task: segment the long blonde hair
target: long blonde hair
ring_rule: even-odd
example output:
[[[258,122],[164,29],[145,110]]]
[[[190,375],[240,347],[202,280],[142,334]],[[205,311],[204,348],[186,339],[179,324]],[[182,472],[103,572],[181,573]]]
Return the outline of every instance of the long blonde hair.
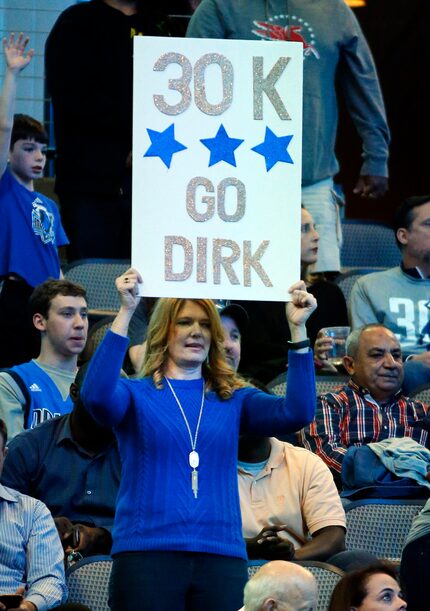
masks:
[[[159,389],[163,389],[163,378],[167,368],[168,356],[168,340],[181,310],[187,299],[177,298],[160,298],[157,303],[150,318],[146,340],[147,346],[142,368],[138,373],[138,377],[151,376],[155,386]],[[211,341],[207,359],[202,366],[202,375],[205,380],[206,390],[214,390],[221,399],[229,399],[236,389],[248,386],[246,382],[232,370],[225,360],[223,347],[224,333],[219,314],[213,301],[209,299],[192,299],[192,301],[201,307],[207,315],[210,323]]]

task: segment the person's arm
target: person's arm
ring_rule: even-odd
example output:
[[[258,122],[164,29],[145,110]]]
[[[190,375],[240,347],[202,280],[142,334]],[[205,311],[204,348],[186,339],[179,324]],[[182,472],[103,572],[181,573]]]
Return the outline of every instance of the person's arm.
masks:
[[[339,552],[344,551],[345,547],[345,529],[340,526],[328,526],[317,531],[312,535],[312,539],[308,541],[301,547],[295,550],[294,559],[298,561],[303,560],[312,560],[325,561],[331,556]]]
[[[112,537],[110,531],[105,528],[78,523],[73,523],[65,516],[57,516],[54,520],[64,551],[66,555],[72,552],[78,552],[84,556],[100,554],[110,554],[112,543]]]
[[[0,100],[0,178],[3,174],[7,165],[14,115],[17,81],[19,74],[29,63],[34,53],[32,49],[26,52],[29,39],[21,33],[16,39],[13,33],[9,37],[3,39],[3,48],[6,64],[6,70]]]
[[[138,291],[138,284],[142,282],[140,274],[135,270],[131,268],[115,280],[120,299],[120,308],[117,315],[105,337],[99,346],[89,365],[81,391],[81,398],[86,408],[97,421],[111,427],[117,426],[124,416],[129,406],[129,392],[120,377],[121,370],[128,343],[127,333],[130,320],[139,302]]]
[[[340,473],[343,459],[347,451],[347,447],[341,443],[340,429],[341,423],[340,408],[334,401],[330,401],[326,396],[320,396],[317,400],[317,406],[315,419],[305,430],[300,433],[302,445],[309,450],[317,454],[326,464],[331,469],[336,472]]]
[[[295,555],[294,544],[289,540],[280,538],[278,533],[286,529],[286,525],[281,525],[273,526],[267,524],[255,537],[249,538],[245,538],[248,558],[253,559],[280,560],[292,560]]]
[[[307,451],[302,457],[303,465],[303,471],[301,487],[302,494],[301,499],[301,510],[302,518],[306,530],[311,536],[296,550],[295,559],[300,560],[310,559],[323,561],[335,554],[344,550],[346,521],[345,513],[331,472],[321,459]]]
[[[43,503],[37,501],[33,508],[32,525],[27,544],[26,556],[27,560],[26,573],[27,586],[25,600],[34,605],[37,609],[54,607],[62,602],[66,597],[67,592],[64,573],[64,557],[62,548],[55,524],[49,511]]]
[[[340,526],[330,526],[322,528],[314,533],[312,539],[307,541],[300,547],[295,549],[293,543],[288,539],[282,538],[277,534],[287,529],[285,525],[264,527],[258,535],[252,538],[245,539],[249,559],[284,560],[317,560],[324,561],[336,553],[343,551],[345,548],[345,529]]]
[[[383,99],[375,66],[370,50],[356,18],[351,10],[345,4],[340,9],[346,12],[346,26],[349,30],[348,41],[341,47],[341,59],[338,73],[340,86],[345,98],[348,111],[359,134],[362,141],[363,157],[363,163],[360,172],[360,177],[354,189],[354,193],[370,197],[382,197],[388,189],[388,160],[390,136]]]
[[[295,349],[290,349],[289,356],[285,399],[267,394],[261,391],[248,392],[244,402],[241,420],[241,429],[251,434],[270,436],[297,431],[314,419],[315,411],[316,393],[315,376],[312,351],[307,347]],[[288,289],[292,296],[291,301],[286,304],[286,313],[291,334],[291,341],[297,343],[304,342],[307,338],[305,323],[317,305],[314,297],[306,291],[305,283],[300,281]]]
[[[0,372],[0,418],[6,423],[8,434],[8,439],[11,439],[24,430],[24,414],[23,410],[26,400],[20,388],[10,375],[6,372]]]
[[[8,448],[1,475],[1,483],[8,487],[30,496],[36,497],[33,485],[34,479],[34,473],[41,465],[41,461],[36,448],[32,442],[32,434],[29,432],[24,432],[18,435],[8,443]]]

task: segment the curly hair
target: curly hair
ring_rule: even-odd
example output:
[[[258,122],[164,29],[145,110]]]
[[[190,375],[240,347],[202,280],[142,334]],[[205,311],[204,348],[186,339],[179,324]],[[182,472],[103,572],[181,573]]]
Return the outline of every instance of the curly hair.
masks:
[[[224,333],[218,312],[212,300],[208,299],[195,299],[191,300],[176,298],[160,298],[157,303],[150,318],[147,335],[147,348],[142,368],[138,373],[137,377],[151,376],[157,389],[163,389],[163,378],[167,369],[168,355],[168,341],[180,312],[187,301],[192,301],[202,308],[208,316],[210,325],[211,341],[208,356],[202,367],[202,374],[205,380],[206,392],[213,390],[222,399],[229,399],[236,389],[248,386],[246,382],[232,370],[225,360],[223,345]]]

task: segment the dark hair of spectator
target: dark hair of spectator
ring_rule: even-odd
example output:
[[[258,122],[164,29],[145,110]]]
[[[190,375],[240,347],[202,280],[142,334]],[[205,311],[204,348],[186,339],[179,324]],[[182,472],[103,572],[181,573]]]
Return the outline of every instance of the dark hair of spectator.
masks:
[[[3,449],[5,448],[7,441],[7,428],[5,423],[1,418],[0,420],[0,436],[2,437],[3,441]]]
[[[402,246],[397,237],[397,233],[398,229],[403,228],[409,229],[415,217],[414,209],[420,206],[430,202],[430,195],[424,195],[422,196],[412,196],[404,200],[396,210],[393,223],[393,227],[398,247],[402,250]]]
[[[390,576],[398,582],[396,569],[394,565],[387,561],[379,561],[362,569],[350,572],[343,576],[341,580],[336,585],[332,594],[328,611],[348,611],[353,607],[359,607],[363,602],[367,595],[367,585],[369,578],[376,574],[384,573]]]
[[[33,291],[30,297],[29,304],[30,311],[32,316],[37,313],[42,315],[44,318],[48,318],[49,309],[52,301],[57,295],[77,297],[82,297],[86,300],[86,290],[80,285],[65,279],[61,279],[57,280],[53,279],[49,279],[36,287]]]
[[[24,114],[14,114],[14,121],[11,136],[10,149],[12,149],[17,140],[33,140],[41,144],[48,144],[48,136],[42,124],[34,118]]]

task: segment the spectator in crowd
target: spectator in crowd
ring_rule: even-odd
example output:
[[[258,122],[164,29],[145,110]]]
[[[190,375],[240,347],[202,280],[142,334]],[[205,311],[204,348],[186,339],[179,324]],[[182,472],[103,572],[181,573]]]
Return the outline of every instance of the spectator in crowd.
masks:
[[[318,599],[318,587],[315,579],[310,571],[299,565],[289,562],[278,560],[263,565],[252,577],[247,583],[244,590],[244,608],[240,611],[316,611]]]
[[[408,604],[408,611],[423,611],[426,606],[428,597],[427,579],[428,575],[428,568],[430,565],[430,500],[428,500],[420,513],[414,519],[410,530],[405,542],[402,555],[400,571],[401,581]]]
[[[132,117],[133,39],[134,35],[169,35],[168,19],[154,5],[143,0],[91,0],[74,4],[61,13],[48,37],[45,52],[47,87],[52,99],[57,154],[56,169],[56,191],[59,196],[65,225],[72,243],[68,252],[69,260],[91,257],[131,258],[131,165]]]
[[[110,553],[112,540],[111,534],[115,512],[115,505],[120,481],[121,465],[116,441],[112,430],[96,423],[86,410],[80,399],[80,390],[87,368],[87,363],[79,369],[75,382],[70,386],[70,395],[74,405],[71,413],[50,420],[31,430],[25,431],[15,437],[9,444],[2,477],[2,484],[43,501],[54,516],[66,554],[74,551],[84,556]]]
[[[364,552],[344,552],[345,528],[346,524],[344,511],[331,473],[322,460],[309,451],[272,438],[242,434],[239,439],[238,468],[239,493],[242,519],[242,531],[246,542],[248,558],[275,560],[316,560],[327,561],[345,570],[350,570],[374,560],[374,557]],[[226,358],[233,369],[238,370],[241,354],[241,339],[247,326],[246,311],[239,305],[229,304],[220,313],[224,334],[224,346]]]
[[[370,323],[381,323],[390,329],[399,339],[403,355],[406,359],[405,370],[404,391],[409,393],[418,386],[430,381],[430,331],[429,302],[430,278],[430,195],[411,197],[405,200],[398,209],[395,216],[394,225],[395,236],[400,249],[402,258],[399,266],[383,271],[365,275],[358,279],[351,292],[351,321],[354,329]]]
[[[67,244],[67,238],[62,227],[58,210],[54,202],[40,193],[34,191],[34,180],[42,176],[46,160],[47,135],[39,122],[26,115],[14,115],[18,76],[31,61],[33,50],[27,50],[29,39],[22,34],[16,38],[12,33],[8,39],[3,39],[3,48],[6,66],[0,101],[0,324],[0,368],[8,367],[25,361],[37,355],[40,344],[39,334],[34,329],[27,311],[28,299],[34,287],[50,277],[59,278],[61,273],[57,247]]]
[[[27,428],[32,428],[44,421],[55,416],[68,413],[72,408],[72,402],[69,396],[69,388],[76,375],[78,357],[85,347],[88,327],[86,293],[84,287],[66,280],[48,280],[35,288],[30,298],[30,310],[33,317],[33,323],[41,337],[41,347],[39,355],[36,359],[21,364],[0,373],[0,417],[4,419],[11,432],[10,438]]]
[[[427,415],[427,407],[418,401],[414,401],[402,395],[403,365],[400,344],[393,332],[380,324],[372,324],[350,333],[346,343],[346,355],[343,360],[344,366],[351,378],[348,383],[338,391],[318,396],[315,420],[301,434],[301,440],[305,447],[317,453],[337,477],[341,471],[342,462],[348,448],[382,440],[391,437],[411,437],[425,447],[427,439],[427,431],[413,425]]]
[[[142,611],[201,608],[207,610],[236,611],[241,604],[243,587],[247,579],[245,544],[242,537],[237,481],[237,442],[239,431],[265,434],[286,433],[303,425],[312,413],[315,389],[312,358],[306,337],[305,321],[316,306],[315,298],[307,293],[303,281],[293,285],[287,309],[292,338],[289,371],[290,382],[285,398],[271,396],[247,385],[225,362],[222,352],[223,331],[214,303],[210,300],[160,299],[153,312],[148,330],[148,346],[141,380],[119,380],[119,373],[126,348],[128,324],[138,302],[137,291],[141,276],[131,268],[116,280],[122,305],[117,316],[91,362],[82,391],[83,402],[94,418],[114,428],[118,438],[122,461],[122,475],[116,513],[112,552],[114,557],[110,585],[111,609],[124,611],[134,609],[137,596]],[[167,571],[176,576],[166,589],[164,576]]]
[[[0,484],[0,594],[20,594],[23,598],[15,609],[19,611],[46,611],[66,599],[66,588],[64,574],[64,562],[63,553],[57,531],[50,512],[43,503]],[[0,477],[6,452],[7,430],[4,423],[0,418]],[[0,611],[8,608],[0,601]]]
[[[347,569],[342,563],[345,537],[345,516],[341,501],[330,471],[319,457],[306,450],[273,438],[242,435],[239,440],[238,469],[239,492],[242,518],[242,528],[247,547],[248,557],[255,558],[293,560],[322,560]],[[344,558],[348,564],[350,558]]]
[[[380,561],[365,568],[347,574],[337,583],[333,591],[328,611],[402,611],[408,607],[401,593],[397,578],[396,567],[387,561]]]
[[[242,357],[240,371],[243,375],[268,383],[285,370],[285,363],[287,359],[287,346],[284,339],[289,337],[289,331],[282,302],[233,301],[245,309],[249,317],[248,331],[242,339]],[[318,308],[309,318],[306,325],[309,337],[314,350],[317,368],[327,368],[326,351],[331,342],[329,338],[318,337],[318,333],[322,327],[348,325],[347,307],[341,289],[335,284],[311,274],[309,270],[319,257],[319,234],[316,229],[313,218],[309,211],[302,207],[301,214],[301,277],[306,283],[308,291],[316,297]]]
[[[333,191],[333,177],[338,171],[335,149],[338,115],[337,99],[335,85],[337,81],[346,100],[346,106],[363,143],[363,163],[354,193],[374,198],[384,195],[388,186],[388,171],[387,167],[389,136],[383,101],[373,60],[364,36],[352,11],[343,0],[318,0],[310,3],[291,0],[275,0],[269,3],[265,0],[202,0],[191,19],[186,36],[198,38],[288,40],[302,42],[304,56],[303,119],[302,201],[313,216],[320,232],[320,251],[315,270],[320,271],[340,271],[339,243],[340,235],[338,200]]]
[[[241,358],[241,347],[242,341],[249,324],[249,319],[246,310],[241,306],[237,304],[229,304],[222,308],[220,312],[220,316],[224,334],[224,340],[223,345],[225,353],[225,357],[228,363],[234,371],[238,371]]]

